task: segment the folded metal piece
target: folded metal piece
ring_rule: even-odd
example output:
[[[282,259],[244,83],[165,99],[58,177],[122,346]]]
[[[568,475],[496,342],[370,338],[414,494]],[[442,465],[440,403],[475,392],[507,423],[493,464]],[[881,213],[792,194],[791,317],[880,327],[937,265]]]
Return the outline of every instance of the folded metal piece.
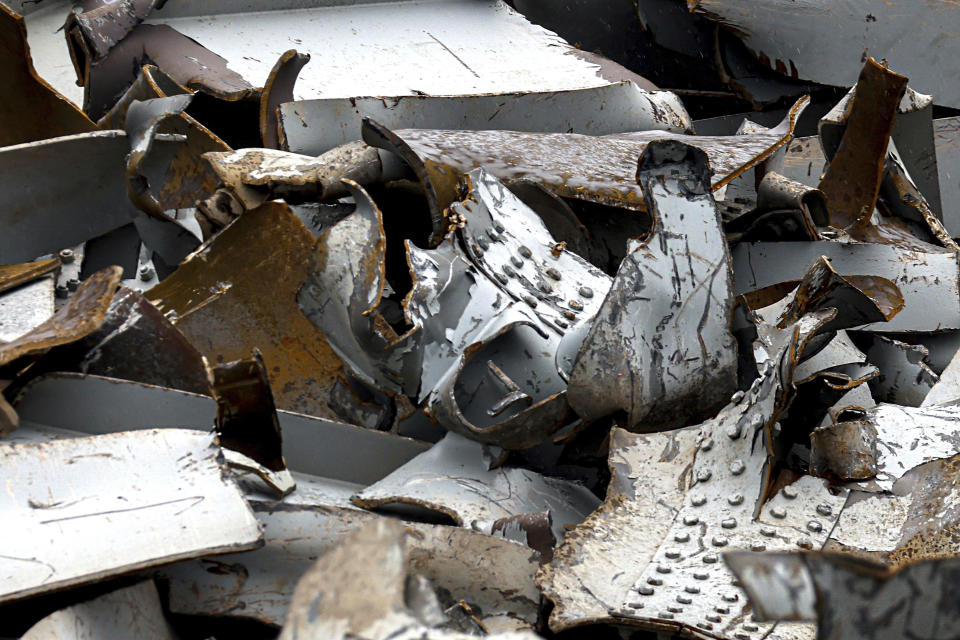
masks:
[[[796,121],[809,99],[805,98],[796,103],[781,124],[772,129],[731,137],[689,136],[663,131],[646,131],[602,136],[556,133],[527,133],[507,131],[409,130],[393,131],[369,119],[364,120],[363,137],[368,144],[394,152],[410,165],[422,183],[434,218],[434,242],[438,242],[446,227],[443,210],[457,199],[458,176],[480,165],[501,180],[529,179],[535,181],[557,195],[632,210],[645,209],[642,189],[636,182],[636,161],[649,142],[666,138],[680,141],[704,150],[709,160],[712,190],[716,190],[770,156],[790,140]]]
[[[707,155],[701,150],[674,140],[650,142],[639,159],[637,180],[643,188],[654,223],[650,235],[642,241],[630,240],[626,256],[594,321],[587,332],[572,369],[567,394],[572,408],[588,422],[621,411],[626,425],[630,430],[652,431],[683,426],[712,416],[734,391],[737,379],[737,349],[731,330],[731,299],[732,281],[729,256],[711,189]]]
[[[817,428],[810,433],[810,473],[815,476],[827,478],[836,482],[864,480],[876,476],[878,469],[877,428],[868,420],[842,422]]]
[[[263,147],[275,149],[285,148],[289,149],[286,131],[281,127],[279,109],[281,104],[291,102],[295,99],[293,92],[297,77],[303,66],[309,62],[310,54],[300,54],[294,49],[290,49],[281,56],[271,71],[264,86],[260,101],[259,119],[260,131]],[[354,139],[359,140],[359,135]]]
[[[610,450],[613,477],[605,504],[571,533],[552,561],[538,575],[538,584],[556,605],[549,624],[556,631],[592,622],[624,624],[714,638],[761,638],[772,632],[770,625],[758,625],[746,616],[744,599],[732,576],[720,565],[717,553],[730,549],[768,550],[822,547],[846,499],[846,490],[828,491],[827,482],[806,475],[785,484],[778,482],[768,451],[774,450],[775,422],[789,404],[789,390],[797,362],[811,339],[836,313],[830,308],[810,313],[784,330],[766,328],[759,376],[747,391],[738,391],[715,418],[685,430],[630,437],[625,451]],[[640,538],[626,534],[641,527],[649,533]]]
[[[286,102],[279,105],[279,125],[284,148],[300,154],[319,155],[341,145],[360,139],[362,119],[368,118],[389,129],[495,130],[535,132],[562,132],[598,136],[635,131],[662,130],[685,134],[691,127],[689,117],[674,93],[645,91],[632,82],[625,81],[593,87],[561,90],[457,95],[404,95],[389,97],[332,98]],[[601,110],[603,118],[596,117]]]
[[[156,8],[162,7],[166,0],[82,0],[74,11],[68,14],[64,27],[68,41],[74,49],[81,49],[96,60],[103,57],[134,28],[139,24]],[[80,42],[71,42],[72,39],[80,39]]]
[[[27,40],[27,33],[23,18],[4,4],[0,2],[0,50],[4,50],[0,88],[0,147],[33,142],[45,139],[94,131],[97,127],[82,111],[50,85],[39,75],[33,65]]]
[[[11,490],[4,493],[0,506],[9,528],[0,562],[0,603],[185,558],[253,548],[261,542],[259,527],[237,488],[224,475],[221,453],[212,435],[176,429],[160,429],[24,444],[0,444],[0,478]],[[123,535],[104,536],[105,526]],[[155,518],[163,518],[164,527],[157,527]],[[80,554],[74,552],[79,544],[85,551]]]
[[[156,587],[153,581],[145,581],[133,586],[121,588],[90,600],[61,609],[43,618],[22,636],[22,640],[55,640],[68,637],[78,640],[107,640],[124,637],[134,637],[144,640],[175,640],[176,636],[165,618]]]
[[[909,76],[918,90],[937,94],[937,103],[960,108],[960,95],[953,80],[955,72],[951,61],[958,55],[949,35],[960,18],[957,7],[951,2],[940,0],[917,6],[906,12],[892,5],[879,5],[863,0],[839,4],[818,0],[799,6],[786,0],[777,0],[759,5],[747,0],[686,0],[689,8],[732,29],[763,64],[791,77],[837,86],[850,86],[855,82],[864,56],[882,57]],[[902,37],[907,31],[911,38]]]
[[[409,593],[410,549],[406,541],[408,535],[401,524],[387,520],[378,520],[361,528],[320,558],[300,580],[294,592],[284,626],[279,638],[283,640],[310,637],[320,637],[338,640],[349,638],[363,638],[369,640],[404,639],[431,639],[464,640],[475,636],[451,631],[432,630],[419,620],[405,596]],[[490,636],[499,640],[532,640],[538,636],[528,632],[507,632]]]
[[[922,406],[926,397],[937,383],[939,379],[926,362],[929,353],[926,347],[919,345],[912,345],[881,335],[874,335],[866,351],[868,360],[879,368],[879,375],[871,384],[871,390],[875,400],[911,407]]]
[[[513,467],[489,468],[497,462],[494,455],[481,445],[452,432],[430,449],[383,479],[353,496],[352,503],[367,509],[387,509],[408,506],[448,516],[458,525],[469,528],[482,528],[482,522],[548,511],[551,517],[551,528],[555,539],[561,540],[569,527],[578,524],[600,504],[597,498],[585,488],[564,479],[546,477],[526,469]]]
[[[817,640],[893,639],[912,636],[939,640],[957,637],[960,632],[960,616],[955,606],[954,588],[960,578],[960,562],[953,558],[922,562],[894,571],[874,563],[839,554],[793,553],[752,554],[737,552],[725,554],[725,560],[741,581],[759,618],[770,620],[802,620],[817,621]]]

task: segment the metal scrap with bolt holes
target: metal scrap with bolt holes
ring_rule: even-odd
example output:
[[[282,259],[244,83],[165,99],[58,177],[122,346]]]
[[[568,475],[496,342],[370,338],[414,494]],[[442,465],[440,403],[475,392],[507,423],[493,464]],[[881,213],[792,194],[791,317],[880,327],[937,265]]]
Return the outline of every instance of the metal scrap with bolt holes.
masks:
[[[960,637],[960,143],[960,92],[952,62],[960,11],[948,0],[890,5],[822,0],[0,0],[0,523],[0,639],[501,640],[826,640]]]

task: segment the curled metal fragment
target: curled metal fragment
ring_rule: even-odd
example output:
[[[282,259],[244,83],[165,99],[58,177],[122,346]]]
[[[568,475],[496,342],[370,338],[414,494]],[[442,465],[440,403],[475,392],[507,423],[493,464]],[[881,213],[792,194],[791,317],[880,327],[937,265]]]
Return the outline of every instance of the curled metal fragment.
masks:
[[[122,270],[118,267],[110,267],[95,274],[83,282],[63,307],[58,310],[51,319],[13,341],[0,344],[0,366],[6,365],[21,357],[41,354],[56,346],[69,343],[83,338],[98,328],[103,322],[118,284],[122,276]]]
[[[294,490],[295,484],[288,470],[283,455],[282,436],[264,362],[259,351],[254,349],[251,357],[215,366],[206,365],[211,391],[217,406],[216,432],[221,446],[254,462],[254,471],[258,471],[257,467],[263,467],[265,471],[259,474],[282,496]],[[227,455],[228,462],[234,466],[249,467],[245,460],[236,460]]]
[[[37,141],[45,139],[94,131],[97,127],[80,109],[41,78],[37,73],[32,62],[23,18],[9,8],[6,4],[0,3],[0,48],[4,53],[0,74],[4,81],[0,85],[0,147]]]
[[[76,10],[68,14],[64,29],[67,34],[68,44],[75,49],[79,48],[93,55],[94,59],[102,58],[135,27],[148,17],[155,8],[161,8],[167,0],[82,0]],[[76,38],[82,38],[82,43],[71,41]]]
[[[572,407],[583,419],[592,420],[617,412],[625,413],[625,425],[632,430],[650,431],[687,425],[713,414],[735,390],[737,361],[735,341],[730,331],[732,277],[727,249],[710,186],[706,153],[701,150],[676,141],[651,141],[640,158],[637,173],[654,219],[654,228],[644,242],[634,240],[592,325],[587,332],[572,369],[567,394]]]
[[[817,428],[810,433],[810,473],[815,476],[824,477],[836,482],[842,482],[868,479],[877,475],[877,431],[873,424],[865,420],[844,422]]]
[[[299,71],[310,61],[310,55],[298,53],[294,48],[287,51],[280,57],[271,71],[263,90],[260,100],[259,118],[260,132],[264,147],[275,149],[288,148],[284,130],[280,126],[278,111],[281,104],[293,101],[293,90]]]
[[[528,133],[505,131],[403,130],[392,131],[369,119],[364,120],[363,139],[370,144],[396,153],[415,171],[426,192],[434,225],[433,243],[438,243],[446,228],[445,208],[457,200],[458,177],[480,165],[501,180],[532,179],[558,195],[633,210],[645,209],[643,193],[636,181],[636,161],[649,142],[662,139],[676,140],[702,149],[709,158],[711,188],[716,190],[767,158],[790,140],[797,119],[810,99],[803,98],[793,107],[783,122],[775,128],[747,135],[726,137],[690,136],[661,131],[648,131],[600,136],[554,133]]]

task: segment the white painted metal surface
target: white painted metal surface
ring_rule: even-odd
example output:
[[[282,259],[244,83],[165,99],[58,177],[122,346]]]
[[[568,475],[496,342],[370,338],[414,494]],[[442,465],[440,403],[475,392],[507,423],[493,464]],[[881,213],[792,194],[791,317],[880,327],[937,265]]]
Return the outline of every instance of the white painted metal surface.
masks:
[[[0,342],[9,342],[29,332],[49,319],[54,313],[54,275],[47,275],[35,281],[0,294]]]

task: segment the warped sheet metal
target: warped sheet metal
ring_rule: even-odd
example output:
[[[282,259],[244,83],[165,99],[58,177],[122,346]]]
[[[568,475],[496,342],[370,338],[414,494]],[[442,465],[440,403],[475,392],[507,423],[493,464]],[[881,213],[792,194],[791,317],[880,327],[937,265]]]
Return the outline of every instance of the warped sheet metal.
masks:
[[[789,403],[788,394],[797,360],[818,331],[836,314],[833,308],[810,313],[780,332],[768,327],[761,372],[747,391],[737,391],[715,418],[682,431],[635,437],[637,445],[621,466],[611,457],[616,492],[608,496],[604,505],[573,532],[537,578],[542,590],[557,606],[549,622],[555,631],[590,622],[612,622],[717,638],[762,638],[771,632],[771,626],[758,624],[747,615],[746,602],[732,575],[719,563],[719,553],[732,549],[757,551],[822,548],[847,498],[847,490],[828,490],[828,482],[806,475],[784,485],[769,482],[776,474],[771,457],[776,421]],[[666,483],[665,473],[646,474],[650,460],[659,460],[654,469],[668,461],[681,471],[665,491],[650,490]],[[652,520],[652,535],[611,537],[610,531],[634,530]],[[634,569],[627,578],[622,568],[626,557]],[[608,582],[612,583],[595,593],[593,585]],[[596,593],[604,593],[610,600],[597,601]]]
[[[942,640],[957,637],[960,632],[960,614],[955,606],[955,589],[960,576],[960,561],[953,558],[922,562],[894,571],[870,562],[838,554],[762,554],[730,553],[724,558],[744,585],[757,616],[770,620],[802,620],[817,621],[817,640],[891,640],[908,637]]]
[[[171,276],[145,294],[210,361],[231,361],[246,357],[252,344],[260,349],[270,375],[270,381],[278,407],[321,417],[335,418],[327,400],[343,364],[327,344],[322,333],[304,316],[296,302],[296,294],[307,277],[316,242],[314,236],[283,202],[271,202],[246,213],[187,258]]]
[[[683,426],[710,416],[725,403],[737,385],[737,347],[731,331],[731,303],[732,277],[729,257],[717,208],[712,195],[706,154],[700,149],[671,140],[650,142],[639,159],[637,174],[654,221],[651,233],[643,241],[633,240],[593,324],[587,332],[571,372],[567,395],[574,410],[588,422],[620,411],[624,414],[627,428],[652,431]]]
[[[351,507],[318,500],[311,495],[297,498],[304,485],[298,477],[298,490],[282,502],[252,498],[252,507],[264,527],[265,546],[259,550],[178,564],[163,569],[161,575],[170,582],[170,605],[173,612],[190,614],[240,615],[280,625],[285,618],[296,583],[318,557],[337,546],[351,533],[366,524],[385,521],[402,524],[409,533],[410,571],[427,577],[444,592],[442,599],[447,607],[462,599],[490,631],[529,628],[537,622],[540,595],[532,579],[540,562],[538,554],[526,546],[462,528],[398,521]]]
[[[547,477],[523,468],[501,466],[490,469],[497,459],[481,445],[452,432],[424,453],[380,481],[364,489],[351,498],[355,505],[370,509],[410,506],[449,516],[457,525],[469,528],[480,528],[483,522],[546,511],[550,513],[554,537],[560,541],[570,526],[578,524],[600,504],[597,498],[585,488],[567,480]]]
[[[91,600],[61,609],[47,616],[34,625],[22,636],[21,640],[55,640],[68,637],[77,640],[107,640],[125,637],[135,637],[141,640],[175,640],[176,634],[165,619],[156,585],[151,581],[145,581],[133,586],[121,588]]]
[[[319,155],[342,144],[361,139],[361,121],[369,118],[390,129],[500,130],[534,132],[563,132],[597,136],[626,132],[658,129],[684,133],[690,127],[689,120],[674,94],[665,92],[646,92],[631,81],[599,86],[558,91],[502,93],[456,96],[416,95],[412,96],[335,98],[288,102],[279,106],[279,125],[285,150],[308,155]]]
[[[49,429],[70,433],[106,434],[130,429],[185,428],[207,431],[213,427],[217,412],[216,402],[208,396],[144,384],[89,375],[71,374],[50,374],[33,381],[19,393],[15,404],[24,421],[20,430]],[[288,467],[296,471],[349,484],[348,494],[379,480],[427,449],[428,443],[332,421],[279,410],[278,419],[285,443],[284,454]]]
[[[254,548],[262,541],[258,524],[235,485],[225,478],[220,449],[211,434],[175,429],[161,429],[22,444],[0,444],[0,477],[7,489],[0,502],[8,528],[0,561],[0,603],[169,562],[197,556]],[[105,528],[123,535],[105,537]],[[162,518],[165,526],[157,527],[155,518]]]
[[[822,256],[826,256],[835,270],[842,275],[868,274],[888,279],[897,286],[904,300],[904,309],[888,321],[866,325],[862,328],[876,331],[933,332],[960,328],[960,290],[958,286],[959,273],[957,254],[930,245],[927,252],[879,244],[820,241],[812,242],[740,243],[731,250],[734,269],[735,294],[739,295],[781,283],[800,280],[809,266]]]
[[[0,50],[3,54],[0,89],[0,147],[32,142],[55,137],[92,132],[97,127],[83,112],[68,99],[50,86],[35,70],[27,41],[27,33],[23,18],[0,2]]]
[[[799,5],[787,0],[775,0],[761,4],[746,0],[686,0],[690,8],[734,30],[765,65],[791,77],[837,86],[849,86],[855,83],[863,60],[868,56],[886,59],[892,68],[901,70],[919,91],[937,95],[937,103],[960,108],[960,91],[953,62],[959,53],[951,36],[960,20],[960,8],[946,0],[935,0],[911,6],[909,11],[898,5],[858,0],[842,3],[816,0]]]
[[[338,546],[325,553],[301,578],[294,592],[284,626],[279,638],[283,640],[311,637],[321,637],[336,640],[359,637],[375,640],[424,638],[429,639],[467,640],[474,635],[430,629],[410,607],[411,583],[409,579],[411,550],[407,541],[410,537],[400,523],[384,520],[377,520],[352,533]],[[534,640],[537,636],[531,633],[514,633],[494,634],[491,638],[501,640]]]
[[[598,136],[558,133],[529,133],[506,131],[477,131],[404,129],[393,131],[369,119],[364,121],[363,137],[368,144],[396,152],[414,169],[424,186],[435,217],[456,199],[457,176],[480,165],[501,180],[531,179],[557,195],[639,211],[645,207],[641,188],[636,182],[636,160],[650,141],[662,139],[674,139],[700,148],[707,153],[712,173],[712,189],[716,190],[773,154],[790,140],[797,119],[810,99],[804,98],[797,102],[777,127],[743,135],[722,137],[691,136],[663,131],[648,131]]]

